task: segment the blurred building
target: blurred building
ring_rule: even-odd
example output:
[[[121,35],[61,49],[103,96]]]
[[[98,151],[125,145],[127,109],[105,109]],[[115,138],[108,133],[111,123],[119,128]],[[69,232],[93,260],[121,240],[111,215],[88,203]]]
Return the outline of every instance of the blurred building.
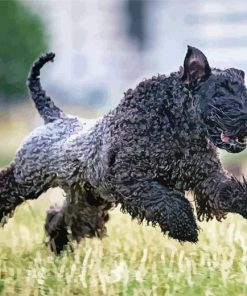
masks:
[[[56,52],[57,56],[55,66],[48,70],[47,73],[50,83],[52,80],[53,91],[67,100],[68,98],[74,102],[81,102],[86,105],[94,106],[111,105],[118,102],[122,96],[123,90],[127,88],[128,82],[140,76],[146,66],[142,62],[141,53],[143,40],[138,38],[138,33],[135,33],[135,25],[127,25],[133,21],[127,17],[134,19],[131,14],[135,9],[132,4],[135,3],[138,9],[145,5],[145,2],[140,1],[119,1],[114,0],[102,1],[98,0],[88,1],[75,1],[29,1],[24,3],[31,6],[37,11],[41,11],[50,39],[50,49]],[[146,31],[142,27],[140,30]]]
[[[199,47],[206,53],[212,66],[219,67],[238,67],[247,70],[247,60],[245,54],[247,43],[247,3],[243,0],[208,1],[156,0],[149,1],[133,0],[89,0],[33,1],[24,2],[40,13],[43,17],[50,40],[50,49],[57,53],[55,65],[49,68],[43,78],[48,77],[47,84],[60,100],[78,102],[85,106],[110,108],[118,103],[122,96],[123,91],[130,87],[134,87],[137,81],[159,73],[168,73],[172,71],[176,71],[183,61],[187,44]]]

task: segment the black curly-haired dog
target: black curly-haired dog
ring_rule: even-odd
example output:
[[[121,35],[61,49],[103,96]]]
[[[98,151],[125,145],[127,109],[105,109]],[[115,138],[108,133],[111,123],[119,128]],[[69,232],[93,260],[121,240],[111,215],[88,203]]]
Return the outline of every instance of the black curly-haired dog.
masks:
[[[183,69],[168,76],[161,75],[141,82],[134,90],[129,89],[118,106],[92,127],[88,129],[79,118],[65,115],[42,90],[39,79],[40,70],[47,61],[53,60],[54,54],[50,53],[38,59],[30,73],[28,85],[36,107],[46,123],[28,136],[11,164],[0,173],[0,220],[4,223],[13,212],[16,206],[28,199],[35,199],[49,188],[60,186],[65,192],[68,198],[62,208],[51,208],[48,213],[45,228],[49,236],[52,250],[59,253],[71,238],[79,241],[83,237],[103,236],[105,232],[105,223],[109,220],[108,210],[119,203],[123,211],[140,221],[146,220],[154,225],[158,224],[163,232],[180,241],[196,242],[198,238],[198,229],[190,202],[185,197],[185,191],[191,190],[194,194],[198,219],[210,220],[215,216],[219,220],[228,212],[238,213],[247,218],[247,190],[246,182],[241,183],[224,171],[217,155],[216,147],[235,153],[242,151],[246,146],[245,138],[247,134],[247,92],[244,83],[244,72],[233,68],[222,70],[211,68],[204,54],[199,50],[189,46],[185,59]]]

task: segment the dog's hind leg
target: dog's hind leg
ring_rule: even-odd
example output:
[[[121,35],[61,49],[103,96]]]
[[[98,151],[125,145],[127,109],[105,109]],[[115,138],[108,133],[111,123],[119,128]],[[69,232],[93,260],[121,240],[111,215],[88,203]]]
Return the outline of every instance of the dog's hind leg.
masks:
[[[192,208],[189,201],[184,196],[181,192],[169,188],[155,181],[143,181],[125,185],[123,184],[116,186],[116,195],[123,211],[129,213],[134,218],[136,218],[140,221],[146,220],[154,225],[158,224],[160,227],[163,233],[167,233],[171,237],[183,242],[184,241],[196,242],[198,239],[198,230]]]
[[[40,183],[35,185],[31,180],[21,182],[16,180],[15,171],[15,166],[13,162],[6,168],[0,171],[0,224],[3,225],[7,222],[8,218],[12,216],[14,211],[16,207],[26,200],[31,199],[35,199],[48,188],[45,188],[46,186]]]
[[[20,193],[20,189],[18,184],[16,182],[14,174],[14,164],[11,164],[10,166],[4,169],[0,172],[0,220],[1,224],[5,224],[8,218],[13,212],[17,205],[21,204],[22,202],[22,194]]]
[[[83,238],[88,238],[97,237],[102,238],[106,233],[106,229],[105,225],[109,218],[108,210],[112,207],[112,204],[105,202],[98,194],[94,194],[91,188],[84,187],[82,191],[80,188],[72,189],[71,192],[67,192],[68,196],[62,207],[52,207],[48,210],[45,225],[45,230],[49,238],[48,244],[53,252],[59,254],[70,241],[74,240],[78,242]]]

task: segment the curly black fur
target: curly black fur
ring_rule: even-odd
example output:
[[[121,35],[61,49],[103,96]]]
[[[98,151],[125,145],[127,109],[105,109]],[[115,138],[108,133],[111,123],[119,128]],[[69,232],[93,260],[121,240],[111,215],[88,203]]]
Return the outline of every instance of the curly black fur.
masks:
[[[198,228],[191,204],[185,197],[185,191],[190,191],[194,194],[198,220],[223,219],[228,212],[237,213],[247,219],[247,181],[240,182],[225,172],[217,154],[217,147],[236,154],[246,148],[247,124],[247,93],[244,81],[244,72],[233,68],[222,70],[211,68],[205,55],[196,48],[188,47],[183,70],[173,73],[169,76],[160,75],[141,82],[134,90],[129,88],[120,104],[90,129],[85,129],[85,124],[76,117],[66,116],[45,94],[39,82],[39,72],[44,63],[53,59],[54,53],[42,57],[34,64],[29,79],[29,88],[38,110],[46,124],[36,130],[26,139],[9,168],[0,172],[0,219],[12,213],[16,206],[25,199],[36,198],[49,188],[58,186],[64,189],[67,199],[63,207],[51,209],[48,213],[45,227],[52,250],[59,253],[71,238],[80,241],[84,237],[103,237],[106,231],[105,224],[109,220],[108,210],[117,204],[121,205],[122,210],[141,222],[145,220],[154,225],[159,225],[162,232],[180,241],[196,242],[198,238]]]

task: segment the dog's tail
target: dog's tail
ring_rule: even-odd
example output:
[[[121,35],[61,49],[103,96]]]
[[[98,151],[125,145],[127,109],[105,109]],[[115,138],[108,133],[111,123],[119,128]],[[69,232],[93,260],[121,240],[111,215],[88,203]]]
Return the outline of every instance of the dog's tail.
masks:
[[[39,57],[34,63],[30,71],[27,82],[27,85],[29,89],[31,97],[32,98],[39,113],[46,123],[52,122],[57,119],[60,118],[65,117],[65,115],[54,103],[51,99],[51,98],[47,96],[45,91],[43,89],[40,82],[40,70],[46,63],[50,61],[51,61],[52,63],[55,56],[55,54],[51,52],[46,54]]]

